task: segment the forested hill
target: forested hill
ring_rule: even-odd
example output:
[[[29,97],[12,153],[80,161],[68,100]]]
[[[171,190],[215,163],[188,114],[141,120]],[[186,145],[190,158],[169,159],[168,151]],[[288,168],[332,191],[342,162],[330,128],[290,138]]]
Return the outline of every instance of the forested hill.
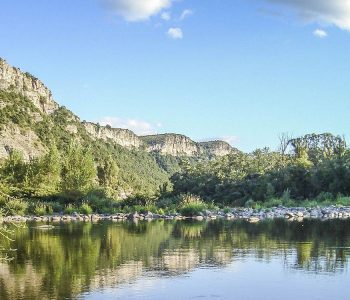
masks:
[[[234,150],[229,144],[219,141],[204,143],[197,143],[185,136],[174,134],[169,134],[141,137],[126,129],[119,129],[83,121],[68,109],[58,104],[53,98],[51,91],[38,79],[29,73],[11,66],[4,60],[0,58],[0,162],[12,155],[18,155],[18,159],[23,160],[23,164],[38,162],[57,150],[60,159],[66,157],[69,151],[77,151],[84,157],[86,150],[90,153],[96,170],[95,183],[114,190],[114,194],[123,197],[130,194],[140,193],[145,194],[153,194],[157,192],[160,186],[169,185],[169,176],[180,169],[179,164],[184,157],[189,161],[204,160],[229,153]],[[30,187],[31,182],[38,182],[42,179],[33,177],[45,177],[45,174],[24,174],[26,183],[21,186],[21,190],[30,189],[29,193],[44,195],[60,189],[58,185],[39,192]],[[48,182],[41,182],[42,187],[52,184]]]

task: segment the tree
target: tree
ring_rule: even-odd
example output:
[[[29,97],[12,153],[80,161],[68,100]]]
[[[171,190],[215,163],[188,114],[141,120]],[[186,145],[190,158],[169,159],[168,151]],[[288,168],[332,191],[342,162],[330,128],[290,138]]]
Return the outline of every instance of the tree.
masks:
[[[4,161],[3,166],[1,169],[2,178],[3,178],[5,182],[12,185],[16,185],[21,184],[25,181],[27,174],[27,170],[26,165],[24,161],[23,156],[19,151],[15,150],[10,150],[10,152],[8,158]]]
[[[64,192],[73,196],[73,198],[76,198],[87,192],[92,186],[97,174],[92,154],[89,149],[85,150],[79,145],[76,143],[70,143],[67,152],[66,157],[63,163],[61,187]]]
[[[103,187],[115,189],[117,184],[117,177],[119,170],[119,169],[116,163],[112,158],[111,156],[107,156],[109,157],[105,158],[101,165],[97,167],[97,173],[100,186],[104,186]]]

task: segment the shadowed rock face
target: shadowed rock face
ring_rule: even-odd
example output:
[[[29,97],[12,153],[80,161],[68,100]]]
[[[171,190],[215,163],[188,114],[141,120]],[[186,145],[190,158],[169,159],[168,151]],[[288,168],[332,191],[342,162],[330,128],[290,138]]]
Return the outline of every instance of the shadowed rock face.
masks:
[[[64,130],[69,134],[74,134],[79,138],[80,133],[89,135],[92,140],[101,140],[107,143],[119,145],[128,149],[134,149],[143,150],[150,152],[159,153],[164,155],[198,157],[200,156],[209,157],[220,156],[228,154],[234,150],[230,145],[222,141],[217,141],[197,143],[186,136],[178,134],[164,134],[144,136],[138,136],[133,132],[127,129],[113,128],[109,126],[102,126],[89,122],[81,122],[79,118],[71,112],[66,110],[65,120],[67,121],[67,125]],[[20,69],[10,66],[6,61],[0,58],[0,90],[8,92],[13,92],[19,95],[26,97],[26,101],[32,104],[31,108],[26,107],[21,110],[20,114],[25,114],[34,123],[40,122],[43,118],[52,116],[62,108],[53,100],[51,91],[38,79],[31,74],[22,72]],[[45,153],[46,146],[39,138],[32,126],[28,126],[23,128],[9,121],[0,128],[0,159],[7,157],[10,149],[16,149],[23,152],[24,157],[27,161],[32,157],[37,157]],[[0,110],[14,102],[5,97],[0,97]],[[82,127],[82,131],[79,132],[78,127]],[[15,103],[13,106],[20,106]]]

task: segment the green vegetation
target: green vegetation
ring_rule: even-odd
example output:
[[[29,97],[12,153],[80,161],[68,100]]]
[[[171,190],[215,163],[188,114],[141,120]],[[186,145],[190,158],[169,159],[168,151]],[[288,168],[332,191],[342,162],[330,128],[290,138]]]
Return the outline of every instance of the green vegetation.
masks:
[[[201,214],[206,208],[207,210],[207,205],[204,203],[200,197],[189,194],[185,194],[187,195],[183,195],[181,200],[179,204],[179,210],[183,216],[197,216]]]
[[[227,155],[210,159],[206,157],[188,158],[168,156],[139,150],[129,150],[115,144],[93,139],[86,131],[84,126],[76,116],[64,107],[60,107],[52,114],[44,114],[28,98],[10,91],[0,91],[0,131],[10,128],[37,135],[42,147],[46,152],[40,157],[25,160],[22,154],[15,149],[7,149],[9,153],[8,158],[0,162],[0,192],[8,197],[8,201],[0,201],[0,208],[6,206],[10,214],[23,214],[28,213],[39,214],[62,211],[80,211],[104,213],[112,213],[120,211],[146,210],[167,213],[180,211],[188,215],[198,213],[213,203],[220,207],[244,206],[258,208],[280,205],[291,206],[307,206],[332,204],[347,205],[350,194],[350,152],[343,138],[329,134],[313,134],[294,139],[281,135],[279,151],[271,151],[267,148],[259,149],[247,154],[237,150]],[[182,196],[190,193],[194,199],[200,198],[201,202],[188,203],[186,207],[180,205]],[[151,143],[154,137],[142,137],[146,143]],[[155,137],[162,140],[166,135]]]
[[[170,178],[173,185],[173,195],[184,193],[191,193],[199,196],[206,201],[213,201],[220,205],[266,207],[280,205],[293,206],[301,205],[308,206],[313,203],[348,204],[346,196],[350,196],[350,151],[346,146],[345,139],[328,134],[317,135],[313,134],[296,139],[291,139],[286,142],[283,151],[275,152],[268,149],[259,149],[249,154],[237,152],[215,159],[209,162],[202,162],[195,164],[187,164],[182,171],[175,174]],[[288,146],[289,153],[285,154]]]

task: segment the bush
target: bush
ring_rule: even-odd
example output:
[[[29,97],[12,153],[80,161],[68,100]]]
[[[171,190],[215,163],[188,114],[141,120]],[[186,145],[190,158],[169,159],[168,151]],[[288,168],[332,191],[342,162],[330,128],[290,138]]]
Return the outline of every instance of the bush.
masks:
[[[103,194],[97,194],[95,191],[94,193],[90,193],[84,198],[84,202],[86,202],[92,209],[94,211],[98,213],[103,213],[112,212],[116,211],[117,206],[118,208],[119,203],[112,199],[108,198]]]
[[[181,199],[181,197],[179,196],[176,196],[172,197],[162,198],[157,201],[156,204],[159,208],[166,209],[174,205],[177,206],[179,203]]]
[[[38,216],[42,216],[46,214],[46,205],[42,204],[36,204],[34,208],[34,212],[33,210],[34,215]]]
[[[207,207],[204,203],[194,203],[190,204],[187,204],[181,207],[180,209],[180,213],[184,216],[197,216],[201,214]]]
[[[90,206],[89,204],[85,203],[84,203],[80,206],[79,211],[82,215],[83,214],[87,215],[92,214],[93,210]]]
[[[350,197],[341,197],[336,199],[336,204],[342,206],[350,206]]]
[[[224,213],[230,213],[231,211],[232,210],[228,207],[224,207],[223,210]]]
[[[160,215],[164,215],[165,213],[163,209],[161,208],[156,211],[156,213]]]
[[[268,200],[269,201],[264,202],[264,206],[268,208],[275,207],[276,207],[282,204],[282,200],[278,198],[272,198]]]
[[[320,202],[327,201],[332,200],[330,201],[334,200],[334,195],[332,193],[328,192],[321,192],[316,198],[315,200]]]
[[[5,208],[7,212],[11,215],[24,215],[27,209],[28,205],[27,203],[21,200],[17,199],[11,199],[5,204]]]
[[[74,205],[70,204],[69,204],[65,207],[64,212],[66,214],[73,214],[73,213],[78,211],[78,210]]]
[[[183,216],[195,216],[201,214],[206,208],[207,210],[207,205],[204,203],[200,197],[195,195],[190,194],[186,194],[180,196],[181,199],[178,207],[180,212]]]
[[[252,208],[255,204],[254,200],[252,199],[250,199],[246,201],[244,205],[246,208]]]
[[[58,202],[52,202],[51,204],[50,202],[52,209],[52,211],[56,213],[59,213],[63,211],[63,206]]]

